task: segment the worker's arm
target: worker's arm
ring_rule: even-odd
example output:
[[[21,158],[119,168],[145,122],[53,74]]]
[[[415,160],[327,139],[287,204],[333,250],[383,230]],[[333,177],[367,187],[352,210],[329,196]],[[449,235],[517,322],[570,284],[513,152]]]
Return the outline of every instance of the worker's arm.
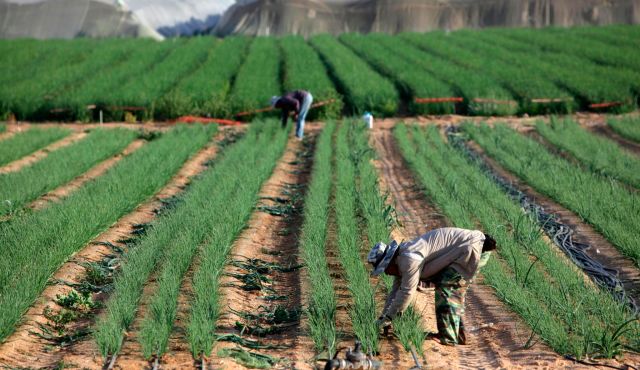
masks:
[[[282,127],[285,127],[287,124],[288,119],[289,115],[289,111],[285,109],[282,109],[281,118],[282,123]]]
[[[399,286],[395,294],[391,303],[385,313],[388,317],[393,318],[407,309],[416,290],[420,279],[420,272],[422,263],[418,260],[409,256],[399,255],[396,260],[402,277],[395,279],[399,281]]]
[[[388,316],[387,314],[390,307],[400,287],[401,283],[401,278],[399,277],[394,277],[394,279],[392,287],[389,293],[388,294],[381,316]]]

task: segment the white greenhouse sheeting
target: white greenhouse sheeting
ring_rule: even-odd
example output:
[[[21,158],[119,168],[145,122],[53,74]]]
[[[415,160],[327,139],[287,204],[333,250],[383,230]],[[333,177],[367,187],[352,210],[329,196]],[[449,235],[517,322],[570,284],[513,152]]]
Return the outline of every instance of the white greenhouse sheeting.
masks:
[[[163,38],[157,31],[158,29],[175,27],[195,21],[205,21],[211,16],[222,13],[230,6],[234,4],[234,0],[0,0],[0,38],[34,37],[39,39],[54,38],[71,38],[79,36],[94,37],[121,36]]]
[[[0,38],[19,38],[24,37],[42,39],[56,38],[95,37],[116,37],[120,36],[139,37],[151,37],[159,40],[163,38],[158,32],[145,24],[120,1],[115,0],[0,0]]]
[[[221,14],[230,6],[234,4],[234,0],[124,0],[127,6],[143,21],[152,28],[157,29],[163,27],[173,26],[177,24],[189,21],[191,19],[203,20],[212,15]]]

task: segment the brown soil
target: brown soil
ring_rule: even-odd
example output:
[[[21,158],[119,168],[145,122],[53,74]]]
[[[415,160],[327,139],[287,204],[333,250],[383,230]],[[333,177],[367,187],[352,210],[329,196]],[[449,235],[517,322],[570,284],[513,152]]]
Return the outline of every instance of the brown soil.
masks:
[[[493,159],[484,153],[481,147],[472,142],[470,146],[496,174],[507,180],[530,198],[534,202],[544,208],[546,212],[555,215],[558,221],[574,229],[574,241],[592,246],[584,250],[590,257],[599,262],[604,266],[618,271],[618,276],[622,282],[627,293],[638,302],[640,302],[640,270],[636,268],[633,262],[621,254],[618,249],[579,216],[547,197],[541,194],[505,169]]]
[[[636,143],[621,136],[612,130],[609,126],[605,124],[606,125],[596,125],[586,126],[589,130],[595,133],[608,138],[614,141],[624,148],[633,153],[640,156],[640,144]]]
[[[58,201],[79,188],[85,183],[102,175],[123,158],[134,152],[144,145],[144,140],[135,140],[120,153],[110,158],[99,163],[85,173],[77,177],[72,181],[49,192],[31,203],[28,207],[36,210],[44,208],[49,202]]]
[[[225,275],[222,279],[223,297],[221,306],[225,308],[218,322],[218,333],[240,335],[240,331],[234,327],[237,321],[255,324],[244,320],[232,311],[259,314],[263,309],[272,310],[278,305],[282,305],[289,309],[301,309],[304,294],[300,270],[289,272],[270,271],[267,275],[273,282],[263,284],[273,291],[263,290],[246,291],[241,288],[243,282],[227,274],[246,274],[247,270],[228,264],[225,269]],[[298,240],[304,215],[300,211],[301,198],[296,204],[297,212],[283,216],[274,215],[260,210],[253,213],[247,227],[235,242],[231,255],[231,260],[244,261],[248,258],[256,258],[283,266],[295,265],[301,262],[298,249]],[[280,324],[281,332],[260,337],[245,333],[244,337],[269,345],[285,346],[285,349],[269,350],[258,350],[258,352],[284,359],[275,368],[312,368],[314,356],[313,345],[309,337],[305,335],[305,327],[303,321],[298,320],[288,324]],[[290,139],[284,154],[270,178],[263,186],[260,192],[260,197],[275,197],[292,199],[283,193],[288,184],[307,184],[311,166],[310,161],[302,160],[298,156],[304,149],[298,140]],[[232,359],[219,357],[217,352],[224,348],[232,348],[237,346],[228,342],[217,342],[213,350],[211,358],[207,359],[207,364],[216,368],[233,369],[245,369]],[[285,295],[287,299],[270,301],[263,299],[267,295]],[[277,202],[262,198],[259,204],[269,206],[278,206]],[[314,130],[307,129],[308,136],[315,136]],[[269,324],[262,323],[266,329]]]
[[[91,337],[86,338],[66,348],[54,347],[29,331],[37,330],[37,323],[47,323],[42,313],[46,306],[56,307],[55,297],[69,292],[71,288],[64,284],[55,283],[48,286],[24,316],[23,323],[0,347],[0,364],[15,367],[27,365],[36,368],[53,367],[62,361],[67,364],[74,364],[83,368],[97,369],[102,367],[104,361]],[[54,281],[64,281],[78,284],[85,278],[86,274],[83,264],[87,262],[97,262],[108,256],[113,254],[113,250],[106,246],[94,243],[99,242],[108,242],[125,249],[124,244],[118,241],[128,238],[134,229],[133,225],[149,223],[156,217],[154,211],[160,208],[163,200],[180,193],[193,177],[205,169],[204,164],[216,155],[217,149],[213,143],[221,138],[221,133],[205,148],[189,159],[167,185],[147,201],[138,206],[134,211],[118,220],[114,225],[88,243],[85,247],[70,258],[54,275]],[[91,326],[95,317],[77,321],[70,329],[85,329]],[[94,297],[96,301],[104,302],[107,297],[103,294]]]
[[[354,341],[352,322],[349,315],[350,302],[352,302],[352,296],[347,282],[348,280],[340,258],[337,241],[337,227],[334,208],[330,206],[328,227],[327,231],[326,254],[328,269],[332,280],[335,293],[336,303],[336,329],[338,333],[338,342],[335,349],[339,350],[342,348],[353,347],[353,339]],[[334,200],[331,196],[329,204],[334,204]]]
[[[575,368],[575,364],[565,360],[545,346],[539,343],[527,350],[523,349],[523,344],[527,341],[529,333],[525,324],[499,301],[490,287],[481,284],[481,277],[468,289],[465,322],[469,344],[455,347],[443,346],[435,341],[425,341],[423,346],[429,368],[440,369],[493,368]],[[380,158],[378,165],[383,180],[396,202],[399,218],[405,228],[399,232],[405,236],[415,236],[433,228],[447,226],[448,222],[431,204],[422,192],[418,189],[417,184],[403,160],[389,130],[375,130],[374,135],[375,146]],[[427,330],[436,332],[433,290],[429,289],[425,294],[418,294],[415,305],[422,313]],[[385,363],[391,360],[393,364],[404,368],[396,359],[381,357]],[[412,362],[404,359],[405,366],[410,366]],[[401,353],[405,359],[409,354]]]
[[[42,159],[48,155],[48,153],[55,150],[72,144],[84,138],[87,134],[84,132],[75,132],[62,139],[51,144],[31,154],[10,163],[4,166],[0,167],[0,174],[12,172],[15,172],[26,166],[30,165]]]

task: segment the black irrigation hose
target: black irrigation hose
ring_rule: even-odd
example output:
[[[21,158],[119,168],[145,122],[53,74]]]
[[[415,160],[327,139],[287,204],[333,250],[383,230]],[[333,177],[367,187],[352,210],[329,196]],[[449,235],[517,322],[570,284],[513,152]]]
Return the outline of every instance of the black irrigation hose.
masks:
[[[485,173],[514,199],[518,201],[527,214],[533,215],[544,231],[555,244],[581,269],[599,286],[609,291],[617,301],[628,306],[636,316],[640,313],[640,308],[632,297],[628,296],[618,275],[618,270],[606,267],[588,255],[585,251],[592,246],[586,244],[573,241],[574,229],[556,220],[555,215],[545,212],[544,208],[532,201],[509,181],[503,178],[493,171],[478,154],[466,145],[466,139],[461,136],[459,127],[449,126],[446,131],[450,143],[461,150],[471,161],[478,164]]]

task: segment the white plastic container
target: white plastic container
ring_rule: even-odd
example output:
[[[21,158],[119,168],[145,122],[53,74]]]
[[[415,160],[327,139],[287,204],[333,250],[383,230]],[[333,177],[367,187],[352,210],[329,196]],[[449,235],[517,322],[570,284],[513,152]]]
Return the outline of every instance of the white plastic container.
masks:
[[[366,123],[368,129],[372,129],[373,127],[373,117],[371,113],[367,112],[363,115],[363,120],[365,121],[365,125]]]

